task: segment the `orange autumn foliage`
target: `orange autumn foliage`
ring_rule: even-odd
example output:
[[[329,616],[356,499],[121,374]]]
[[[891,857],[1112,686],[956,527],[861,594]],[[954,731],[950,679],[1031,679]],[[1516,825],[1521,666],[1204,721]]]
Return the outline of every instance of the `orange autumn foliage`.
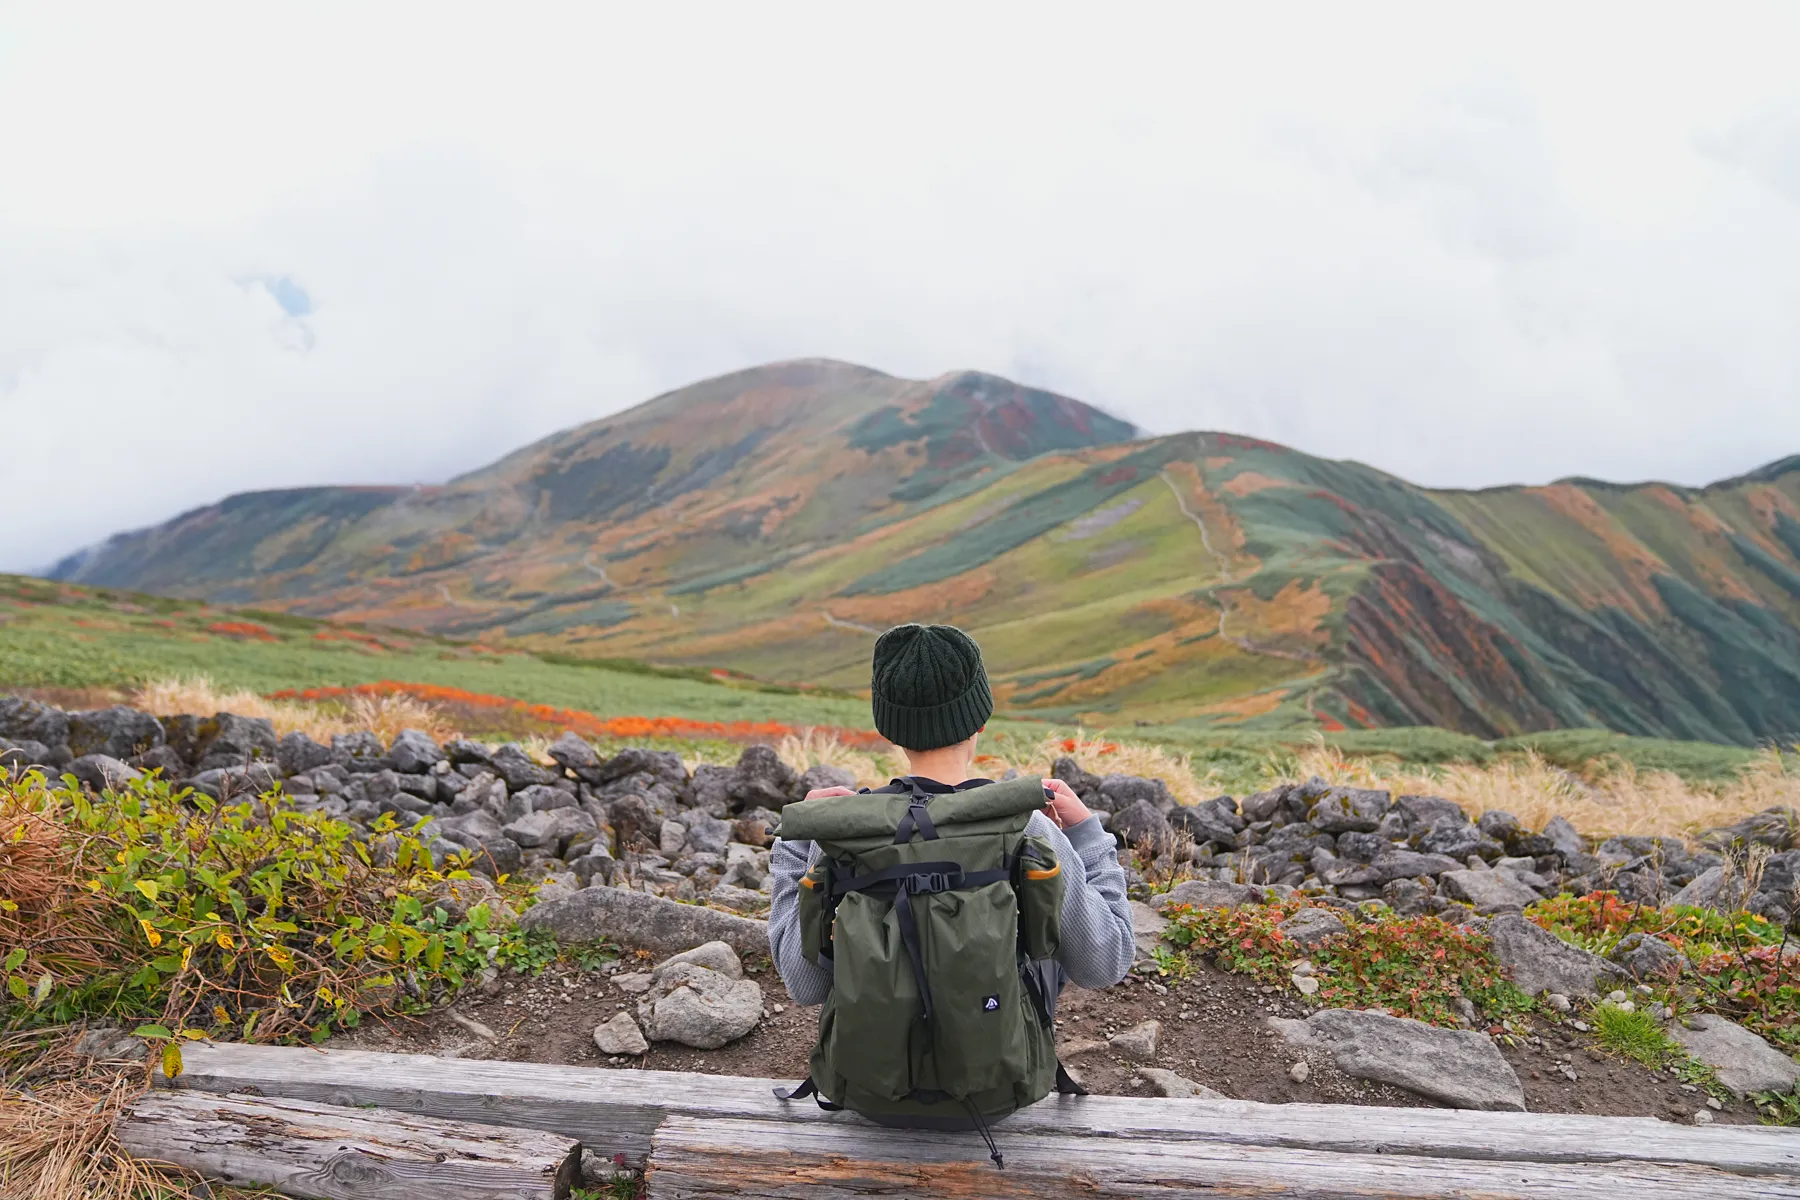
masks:
[[[275,634],[265,627],[251,622],[233,621],[211,623],[206,627],[207,632],[225,636],[273,642],[279,640]]]
[[[310,701],[342,700],[357,696],[377,696],[403,694],[430,703],[500,711],[520,715],[549,726],[568,729],[588,738],[621,740],[651,738],[695,739],[710,738],[734,741],[772,742],[802,733],[801,728],[774,721],[713,722],[677,717],[652,717],[634,716],[602,717],[592,713],[450,687],[386,680],[352,687],[322,687],[299,690],[291,689],[271,694],[270,699]],[[885,747],[885,739],[873,731],[821,726],[815,728],[849,746],[872,749]]]

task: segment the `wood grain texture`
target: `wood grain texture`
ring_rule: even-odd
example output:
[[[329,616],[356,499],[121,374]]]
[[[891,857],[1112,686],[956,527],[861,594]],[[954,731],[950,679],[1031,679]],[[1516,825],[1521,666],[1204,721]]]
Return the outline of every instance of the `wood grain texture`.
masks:
[[[1091,1200],[1095,1197],[1256,1197],[1265,1200],[1341,1200],[1375,1197],[1421,1200],[1451,1197],[1486,1200],[1768,1200],[1800,1194],[1793,1179],[1736,1175],[1709,1168],[1636,1163],[1587,1164],[1535,1163],[1344,1153],[1199,1141],[1116,1140],[1100,1147],[1089,1137],[1045,1134],[1014,1136],[996,1131],[1007,1165],[996,1170],[977,1135],[864,1128],[853,1129],[777,1121],[715,1120],[670,1116],[655,1136],[647,1187],[650,1200],[862,1200],[868,1197],[934,1197],[949,1200]]]
[[[550,1130],[579,1140],[604,1158],[623,1152],[634,1167],[643,1165],[654,1133],[666,1115],[711,1119],[779,1120],[792,1127],[868,1128],[852,1114],[826,1114],[809,1101],[782,1105],[770,1093],[774,1080],[650,1071],[631,1071],[307,1048],[197,1043],[184,1048],[186,1070],[173,1086],[221,1093],[242,1090],[351,1106],[365,1104],[446,1118]],[[1245,1101],[1053,1096],[997,1125],[1008,1137],[1032,1133],[1111,1139],[1186,1142],[1453,1159],[1582,1164],[1618,1162],[1688,1164],[1741,1174],[1800,1178],[1800,1130],[1735,1126],[1691,1127],[1642,1118],[1297,1104],[1271,1105]]]
[[[579,1170],[579,1144],[572,1139],[542,1132],[442,1120],[377,1109],[341,1108],[304,1101],[154,1090],[133,1102],[116,1122],[120,1144],[133,1157],[167,1162],[231,1183],[272,1186],[291,1196],[334,1200],[564,1200]]]

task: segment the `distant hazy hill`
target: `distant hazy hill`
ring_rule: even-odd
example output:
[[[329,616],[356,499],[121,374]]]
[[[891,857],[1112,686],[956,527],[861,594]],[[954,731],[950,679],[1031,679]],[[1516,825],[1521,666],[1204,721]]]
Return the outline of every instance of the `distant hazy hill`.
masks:
[[[753,369],[676,391],[621,414],[544,440],[439,488],[312,488],[240,495],[72,556],[54,571],[65,579],[567,648],[573,652],[729,667],[773,680],[864,686],[871,633],[903,619],[950,620],[975,630],[988,652],[1005,708],[1049,715],[1270,726],[1436,724],[1487,736],[1591,724],[1631,733],[1746,743],[1800,733],[1800,456],[1704,489],[1573,480],[1537,488],[1431,492],[1358,464],[1319,459],[1262,441],[1212,432],[1134,440],[1132,427],[1079,402],[971,372],[915,383],[846,364],[809,360]]]

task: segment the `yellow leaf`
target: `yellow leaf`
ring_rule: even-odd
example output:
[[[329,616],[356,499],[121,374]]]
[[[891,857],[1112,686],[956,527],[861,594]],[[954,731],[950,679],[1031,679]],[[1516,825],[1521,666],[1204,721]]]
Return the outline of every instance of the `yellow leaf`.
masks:
[[[164,1045],[162,1053],[162,1066],[165,1077],[173,1079],[179,1076],[183,1070],[183,1060],[178,1044],[173,1040]]]
[[[233,949],[234,945],[233,940],[227,931],[221,929],[216,931],[214,940],[220,948],[228,950]]]
[[[139,923],[151,948],[160,946],[162,938],[159,932],[146,920],[140,918]]]
[[[215,1005],[212,1011],[216,1022],[222,1025],[230,1023],[229,1015],[222,1006]]]
[[[193,947],[190,945],[183,948],[181,960],[181,969],[186,970],[192,957]]]
[[[147,898],[153,902],[157,900],[159,892],[158,884],[152,880],[137,880],[134,885],[136,889]]]
[[[180,1031],[178,1037],[189,1040],[199,1040],[204,1039],[208,1036],[205,1031],[196,1029],[185,1029]]]
[[[5,899],[0,899],[0,909],[9,912],[17,912],[19,907],[15,902]]]

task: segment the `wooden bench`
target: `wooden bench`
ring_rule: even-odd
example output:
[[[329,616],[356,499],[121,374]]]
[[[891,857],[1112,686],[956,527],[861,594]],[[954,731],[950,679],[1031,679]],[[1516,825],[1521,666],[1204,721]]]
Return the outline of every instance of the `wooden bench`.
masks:
[[[849,1114],[823,1112],[810,1101],[783,1105],[769,1090],[784,1081],[305,1048],[196,1043],[184,1048],[186,1073],[163,1085],[215,1094],[244,1093],[562,1135],[601,1155],[648,1168],[652,1200],[721,1196],[799,1200],[869,1196],[1261,1196],[1540,1197],[1647,1200],[1707,1197],[1800,1197],[1800,1131],[1762,1127],[1677,1125],[1646,1118],[1116,1097],[1052,1097],[995,1125],[1007,1170],[995,1170],[976,1135],[885,1130]]]

